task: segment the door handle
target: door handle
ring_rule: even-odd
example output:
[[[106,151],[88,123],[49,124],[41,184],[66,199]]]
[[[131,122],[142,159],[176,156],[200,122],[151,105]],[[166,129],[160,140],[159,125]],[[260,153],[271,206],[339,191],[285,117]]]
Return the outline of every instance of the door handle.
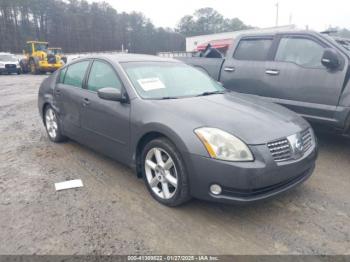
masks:
[[[271,75],[279,75],[280,71],[278,70],[271,69],[267,69],[265,72],[266,74]]]
[[[86,106],[90,104],[90,100],[88,98],[84,98],[83,101],[83,106]]]
[[[234,72],[235,70],[235,68],[233,67],[226,67],[225,66],[224,71],[229,72]]]

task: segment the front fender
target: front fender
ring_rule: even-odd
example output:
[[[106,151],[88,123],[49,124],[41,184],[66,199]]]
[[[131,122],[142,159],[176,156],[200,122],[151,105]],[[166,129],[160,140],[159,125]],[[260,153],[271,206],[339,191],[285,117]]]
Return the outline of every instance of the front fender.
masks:
[[[161,123],[149,123],[141,126],[135,129],[138,132],[135,132],[134,136],[133,140],[132,138],[133,143],[131,147],[136,154],[138,145],[142,138],[148,134],[153,133],[159,133],[166,137],[173,143],[174,143],[177,148],[180,152],[188,152],[189,150],[185,143],[179,134],[169,127]]]

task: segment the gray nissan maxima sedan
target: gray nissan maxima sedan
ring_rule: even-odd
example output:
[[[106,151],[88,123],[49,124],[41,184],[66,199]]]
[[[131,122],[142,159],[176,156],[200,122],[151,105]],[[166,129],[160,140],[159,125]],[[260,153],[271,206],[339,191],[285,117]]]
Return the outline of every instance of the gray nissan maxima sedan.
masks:
[[[150,193],[160,203],[170,206],[176,206],[187,201],[192,197],[211,201],[245,203],[252,202],[274,196],[298,185],[305,181],[313,172],[317,155],[317,145],[313,131],[306,121],[294,113],[280,106],[266,102],[256,97],[225,90],[221,85],[202,72],[178,61],[151,56],[126,54],[89,57],[76,60],[65,66],[43,81],[39,90],[38,105],[49,139],[55,142],[64,141],[67,137],[86,145],[133,168],[138,177],[143,178]]]

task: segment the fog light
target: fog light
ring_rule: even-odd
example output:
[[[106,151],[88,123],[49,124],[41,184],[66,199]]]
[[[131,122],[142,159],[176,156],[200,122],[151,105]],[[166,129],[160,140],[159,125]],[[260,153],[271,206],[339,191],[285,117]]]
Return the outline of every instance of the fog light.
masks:
[[[220,195],[222,191],[222,189],[220,185],[214,184],[210,186],[210,190],[212,194],[216,195]]]

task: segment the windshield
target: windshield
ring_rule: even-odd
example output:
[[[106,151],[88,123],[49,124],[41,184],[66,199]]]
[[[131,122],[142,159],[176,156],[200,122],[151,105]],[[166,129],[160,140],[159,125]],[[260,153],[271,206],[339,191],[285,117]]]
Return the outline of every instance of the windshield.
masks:
[[[36,51],[46,51],[48,46],[47,44],[35,44],[35,47]]]
[[[0,55],[0,61],[5,61],[16,62],[17,60],[15,56],[8,54],[4,55]]]
[[[348,52],[350,52],[350,39],[343,39],[333,36],[331,36],[327,34],[324,34],[322,35],[334,44],[338,46],[342,49]]]
[[[344,40],[336,39],[336,42],[340,44],[348,51],[350,51],[350,40]]]
[[[61,50],[59,49],[50,49],[49,51],[56,55],[61,54]]]
[[[164,62],[134,62],[130,63],[123,63],[122,65],[130,79],[137,92],[142,98],[149,99],[158,99],[175,98],[214,94],[224,92],[224,88],[206,74],[190,66],[178,63]]]

